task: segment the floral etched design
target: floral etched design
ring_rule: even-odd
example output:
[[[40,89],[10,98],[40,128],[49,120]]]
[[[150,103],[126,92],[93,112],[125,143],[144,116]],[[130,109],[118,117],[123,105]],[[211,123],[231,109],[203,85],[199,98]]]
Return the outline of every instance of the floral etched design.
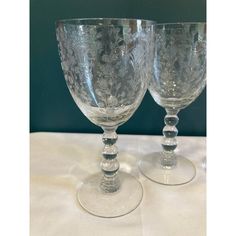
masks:
[[[157,26],[156,33],[156,41],[154,69],[154,73],[149,90],[157,103],[164,107],[168,107],[183,108],[195,100],[205,87],[206,63],[206,26],[204,23],[192,24],[186,24],[170,24]]]
[[[57,26],[57,37],[58,41],[62,67],[68,87],[75,101],[85,115],[94,123],[98,125],[109,126],[119,125],[129,119],[140,103],[146,91],[151,73],[152,54],[154,42],[152,27],[133,24],[115,25],[110,24],[94,25],[81,25],[73,23],[64,25],[61,21]]]

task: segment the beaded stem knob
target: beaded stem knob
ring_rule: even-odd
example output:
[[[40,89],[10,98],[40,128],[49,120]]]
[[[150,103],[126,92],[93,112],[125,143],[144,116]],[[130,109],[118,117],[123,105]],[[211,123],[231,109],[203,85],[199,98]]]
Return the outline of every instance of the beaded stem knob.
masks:
[[[102,140],[105,145],[102,153],[104,158],[101,163],[101,168],[104,174],[102,178],[101,185],[100,185],[103,191],[106,192],[110,193],[114,192],[118,190],[120,186],[120,182],[118,174],[119,167],[119,163],[117,159],[116,159],[118,152],[117,146],[115,144],[118,138],[118,137],[115,131],[113,130],[104,129],[104,132]]]
[[[176,158],[174,151],[176,149],[177,145],[177,141],[176,137],[178,133],[176,126],[178,123],[179,119],[177,115],[177,111],[175,114],[168,111],[167,110],[167,115],[166,115],[164,120],[165,124],[165,126],[163,129],[163,135],[164,135],[162,143],[163,151],[163,155],[161,159],[161,163],[162,167],[167,169],[171,169],[175,167],[177,163]]]

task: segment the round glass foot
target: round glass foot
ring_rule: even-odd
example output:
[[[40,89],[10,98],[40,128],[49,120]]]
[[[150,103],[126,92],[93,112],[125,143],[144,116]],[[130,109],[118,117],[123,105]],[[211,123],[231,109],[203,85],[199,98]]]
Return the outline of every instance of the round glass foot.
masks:
[[[122,216],[129,213],[135,209],[140,203],[142,199],[143,194],[143,190],[141,185],[137,179],[133,176],[123,172],[119,172],[119,176],[121,185],[119,190],[115,192],[111,193],[104,193],[100,187],[100,183],[102,178],[102,173],[96,174],[91,176],[84,180],[82,184],[79,188],[77,194],[77,198],[82,207],[87,211],[92,214],[97,216],[109,218]]]
[[[152,153],[148,155],[143,157],[139,162],[139,168],[143,175],[150,179],[151,180],[160,184],[167,185],[179,185],[184,184],[189,182],[194,178],[196,174],[196,170],[195,167],[192,162],[182,156],[176,155],[176,157],[177,165],[170,169],[164,168],[161,164],[161,159],[162,153],[160,152],[158,153]]]

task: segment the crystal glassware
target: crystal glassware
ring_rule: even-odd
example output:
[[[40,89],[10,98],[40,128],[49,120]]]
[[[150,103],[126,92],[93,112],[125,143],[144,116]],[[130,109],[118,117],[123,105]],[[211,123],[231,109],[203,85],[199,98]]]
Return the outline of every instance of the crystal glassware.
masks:
[[[149,90],[156,103],[165,108],[167,114],[164,119],[165,125],[163,131],[162,152],[151,153],[144,157],[139,163],[139,168],[144,175],[155,182],[167,185],[178,185],[186,183],[192,180],[196,173],[195,167],[190,160],[174,152],[177,146],[176,137],[178,133],[176,126],[179,120],[177,115],[180,110],[185,108],[197,98],[205,87],[206,79],[206,23],[177,23],[175,24],[159,24],[155,25],[155,45],[154,66],[153,75],[149,86]]]
[[[57,38],[59,45],[59,52],[65,79],[70,92],[75,102],[85,116],[93,123],[101,127],[104,131],[102,139],[104,146],[102,154],[101,168],[102,172],[90,176],[84,180],[77,193],[77,198],[82,207],[92,214],[103,217],[115,217],[124,215],[135,209],[141,201],[143,193],[141,184],[130,174],[119,171],[119,163],[117,157],[118,150],[115,144],[117,140],[116,129],[130,118],[141,103],[148,86],[152,71],[154,43],[153,21],[130,19],[110,19],[98,18],[96,19],[82,19],[60,20],[56,23]]]

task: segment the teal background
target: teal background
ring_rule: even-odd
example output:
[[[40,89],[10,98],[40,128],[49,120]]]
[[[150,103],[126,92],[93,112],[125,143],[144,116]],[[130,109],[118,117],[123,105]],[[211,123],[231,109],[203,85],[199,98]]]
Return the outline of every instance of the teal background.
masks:
[[[60,64],[55,33],[55,21],[59,19],[70,18],[105,17],[143,18],[157,21],[158,22],[180,22],[185,21],[190,22],[206,20],[206,0],[98,0],[31,0],[30,7],[30,132],[43,131],[66,132],[97,132],[101,133],[101,129],[93,124],[83,115],[74,102],[66,86]],[[145,134],[161,134],[164,124],[163,120],[165,113],[164,109],[156,104],[147,91],[143,101],[133,117],[118,129],[118,133]],[[179,135],[187,135],[206,136],[206,90],[204,90],[197,100],[179,113],[180,122],[178,123]]]

